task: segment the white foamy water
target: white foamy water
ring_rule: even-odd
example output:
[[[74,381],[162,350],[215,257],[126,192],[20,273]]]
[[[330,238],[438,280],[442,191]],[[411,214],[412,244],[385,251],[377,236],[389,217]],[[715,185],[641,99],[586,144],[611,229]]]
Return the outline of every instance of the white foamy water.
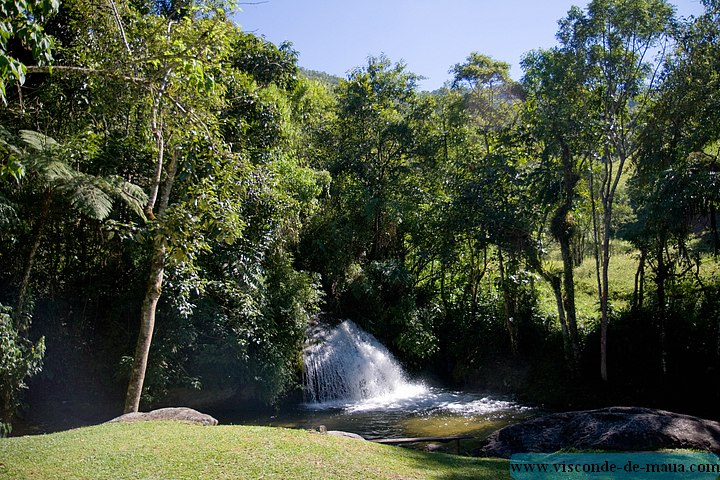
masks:
[[[513,402],[471,393],[455,392],[428,386],[421,382],[412,382],[391,353],[372,335],[364,331],[349,319],[331,330],[316,330],[311,343],[304,351],[306,396],[308,400],[304,407],[314,410],[340,409],[348,413],[379,412],[403,412],[416,415],[428,415],[485,416],[506,412],[518,413],[528,409]]]
[[[320,408],[334,408],[354,405],[358,407],[365,403],[369,405],[376,403],[384,405],[390,405],[423,395],[429,390],[424,384],[411,382],[396,359],[392,355],[376,338],[361,329],[350,320],[346,320],[331,331],[320,333],[304,351],[306,393],[310,404]]]

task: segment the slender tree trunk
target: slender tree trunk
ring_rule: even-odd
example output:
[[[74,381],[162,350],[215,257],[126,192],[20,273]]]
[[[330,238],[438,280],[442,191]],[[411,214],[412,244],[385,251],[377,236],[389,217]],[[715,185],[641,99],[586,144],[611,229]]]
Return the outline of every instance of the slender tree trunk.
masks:
[[[563,276],[562,280],[564,293],[563,298],[563,304],[565,312],[574,366],[573,367],[577,366],[580,357],[579,344],[579,334],[577,324],[575,301],[574,280],[574,265],[569,236],[565,236],[560,241],[561,253],[563,261]]]
[[[517,325],[516,320],[513,315],[512,300],[512,296],[507,283],[506,272],[504,266],[504,260],[501,248],[498,248],[499,269],[501,286],[503,297],[503,303],[506,322],[506,328],[508,332],[510,342],[511,352],[514,357],[518,354]]]
[[[624,170],[624,166],[629,157],[624,143],[621,139],[615,138],[612,143],[618,152],[617,168],[614,168],[611,155],[607,152],[604,163],[605,170],[601,190],[601,200],[603,208],[602,278],[601,307],[601,329],[600,352],[600,373],[603,381],[608,381],[607,352],[609,317],[609,267],[611,254],[610,249],[610,240],[614,199]]]
[[[598,302],[601,302],[602,292],[602,284],[600,272],[601,272],[600,259],[600,234],[598,218],[596,195],[595,194],[594,177],[592,171],[591,171],[588,178],[590,194],[593,231],[593,240],[594,246],[593,250],[594,254],[597,291]]]
[[[573,207],[577,184],[580,179],[576,173],[572,153],[567,145],[563,145],[562,150],[563,181],[564,195],[563,202],[555,213],[552,222],[552,232],[560,246],[563,265],[563,274],[562,278],[563,288],[563,305],[565,313],[572,356],[572,363],[571,368],[575,370],[579,362],[580,352],[577,322],[574,283],[574,265],[572,248],[573,226],[569,217]]]
[[[656,262],[657,262],[656,283],[657,316],[657,323],[659,336],[660,352],[660,362],[661,370],[664,375],[667,371],[666,327],[666,322],[667,310],[666,305],[667,301],[666,294],[666,284],[669,274],[669,270],[665,258],[665,239],[662,239],[658,248]]]
[[[560,276],[549,276],[545,278],[548,278],[555,296],[559,319],[562,333],[565,356],[569,363],[572,365],[574,361],[572,343],[570,337],[566,320],[565,310],[562,291],[562,282]]]
[[[155,140],[157,153],[156,166],[148,202],[145,211],[146,216],[152,221],[155,217],[155,204],[161,187],[165,148],[165,143],[161,113],[162,100],[169,82],[169,80],[172,69],[168,68],[165,73],[157,94],[153,101],[153,106],[151,112],[151,131]]]
[[[155,235],[152,257],[144,301],[142,305],[140,319],[140,328],[126,397],[124,413],[138,412],[144,382],[155,323],[157,305],[161,295],[165,266],[165,257],[167,245],[166,236],[159,230]],[[157,220],[162,219],[169,204],[169,199],[177,169],[177,152],[173,151],[158,209]]]
[[[155,239],[150,272],[147,283],[145,298],[142,305],[140,322],[140,326],[126,398],[124,412],[126,413],[138,411],[144,382],[155,323],[156,307],[161,294],[165,267],[166,244],[164,236],[160,235]]]
[[[129,55],[132,55],[132,51],[128,42],[122,22],[122,20],[115,4],[113,0],[108,0],[114,18],[120,34],[122,40],[126,50]]]
[[[633,299],[633,309],[642,309],[644,302],[645,269],[646,257],[646,251],[645,247],[640,247],[640,257],[637,270],[635,276]]]
[[[562,326],[565,351],[571,370],[576,371],[579,362],[580,352],[575,303],[572,241],[573,229],[570,217],[576,192],[576,186],[579,178],[574,172],[572,155],[568,147],[564,145],[562,151],[563,196],[562,201],[553,214],[550,224],[551,233],[560,246],[563,265],[563,277],[547,274],[546,278],[550,283],[556,298],[560,322]]]
[[[49,217],[49,210],[52,198],[52,191],[48,188],[44,194],[40,214],[33,230],[32,241],[25,264],[15,309],[14,314],[15,327],[21,334],[27,331],[29,327],[23,318],[32,271],[37,253],[47,221]]]
[[[600,351],[600,369],[601,377],[604,381],[608,381],[607,358],[607,348],[609,317],[609,271],[610,249],[610,237],[609,233],[611,226],[611,208],[605,206],[603,214],[604,219],[603,223],[604,233],[603,231],[602,268],[601,276],[602,280],[602,285],[600,301],[601,301],[601,328]]]

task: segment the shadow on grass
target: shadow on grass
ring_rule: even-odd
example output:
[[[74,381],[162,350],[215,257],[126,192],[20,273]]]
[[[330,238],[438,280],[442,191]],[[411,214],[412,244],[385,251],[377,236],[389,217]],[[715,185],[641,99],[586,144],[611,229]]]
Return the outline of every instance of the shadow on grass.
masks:
[[[415,468],[428,474],[426,478],[437,480],[463,480],[467,479],[482,480],[493,480],[510,479],[508,461],[504,459],[486,458],[479,458],[439,453],[427,453],[417,451],[414,456]]]

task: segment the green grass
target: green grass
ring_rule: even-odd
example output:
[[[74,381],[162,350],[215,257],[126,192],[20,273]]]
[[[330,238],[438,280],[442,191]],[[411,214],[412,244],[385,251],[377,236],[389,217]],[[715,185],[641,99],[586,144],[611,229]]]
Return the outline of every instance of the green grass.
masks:
[[[63,479],[122,480],[151,479],[164,480],[197,479],[396,479],[509,479],[508,461],[496,459],[480,459],[419,451],[297,430],[266,427],[226,426],[207,427],[177,422],[140,422],[132,424],[107,424],[45,435],[0,439],[0,479]]]
[[[627,242],[614,239],[612,243],[612,252],[609,271],[609,280],[610,300],[614,309],[619,310],[625,310],[630,307],[634,290],[635,279],[640,253]],[[574,269],[576,304],[577,314],[581,325],[600,320],[600,312],[597,287],[595,259],[589,256],[584,259],[583,263]],[[539,305],[541,313],[552,317],[557,315],[557,307],[553,293],[547,282],[540,281],[536,284],[540,293]],[[701,260],[700,277],[705,281],[709,282],[720,277],[720,261],[710,254],[703,254]],[[559,252],[554,252],[549,263],[556,270],[560,270],[562,266]],[[645,277],[646,287],[652,283],[652,273],[649,267],[646,267]]]

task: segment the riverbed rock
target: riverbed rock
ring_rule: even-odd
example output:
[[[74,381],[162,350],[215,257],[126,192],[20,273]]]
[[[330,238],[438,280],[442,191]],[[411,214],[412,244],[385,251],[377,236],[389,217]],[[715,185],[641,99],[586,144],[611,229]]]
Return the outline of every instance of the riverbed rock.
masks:
[[[330,431],[326,431],[327,435],[336,436],[353,439],[358,440],[366,440],[365,438],[360,435],[355,433],[335,430],[328,430]]]
[[[478,455],[509,458],[513,453],[551,453],[564,449],[622,451],[650,451],[662,449],[694,449],[720,454],[720,422],[713,421],[666,411],[635,407],[611,407],[602,409],[551,414],[506,427],[491,434],[482,448],[478,450]]]
[[[111,420],[108,423],[146,421],[157,421],[170,420],[191,422],[209,426],[218,424],[218,420],[211,416],[186,407],[168,407],[146,412],[135,412],[122,415]]]

